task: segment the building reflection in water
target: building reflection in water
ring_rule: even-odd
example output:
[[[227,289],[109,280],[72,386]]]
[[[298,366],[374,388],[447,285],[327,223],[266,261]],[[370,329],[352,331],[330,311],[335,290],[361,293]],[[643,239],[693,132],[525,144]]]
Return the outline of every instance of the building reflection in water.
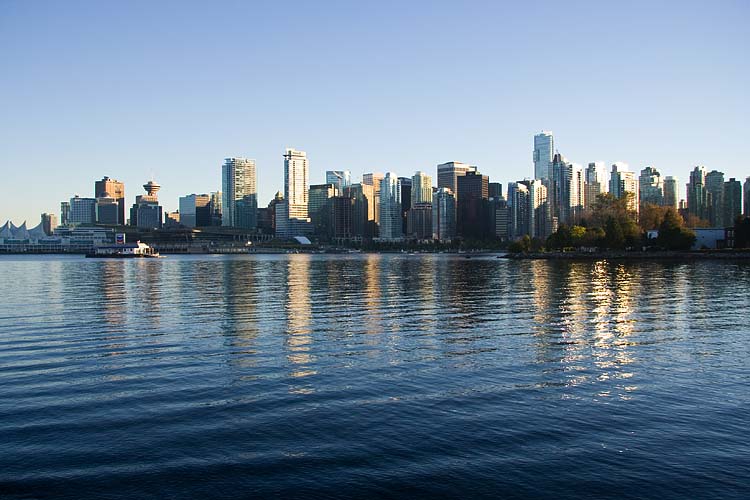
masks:
[[[595,397],[617,397],[628,400],[637,387],[629,381],[634,375],[630,367],[635,361],[632,352],[635,306],[634,301],[638,293],[638,277],[628,265],[603,261],[595,262],[570,262],[538,261],[533,273],[535,306],[534,325],[537,342],[537,355],[545,373],[543,384],[559,385],[569,389],[593,387]],[[582,397],[580,392],[573,390],[565,393],[565,397]]]
[[[363,281],[365,314],[363,319],[366,333],[375,335],[382,332],[381,304],[380,269],[382,258],[380,254],[367,254],[365,256]]]
[[[125,272],[125,262],[121,261],[103,260],[97,263],[99,279],[99,296],[98,300],[102,300],[102,306],[99,310],[103,313],[102,321],[111,327],[109,332],[120,332],[124,331],[127,317],[127,307],[128,295],[125,283],[126,279]]]
[[[233,348],[230,362],[233,366],[245,368],[256,366],[256,341],[259,334],[259,328],[257,314],[257,305],[261,300],[259,289],[259,283],[263,281],[261,265],[254,259],[241,260],[227,259],[221,263],[222,294],[220,298],[223,303],[223,326],[222,331]],[[210,308],[206,312],[213,317],[214,313]]]
[[[135,274],[129,281],[133,284],[133,292],[130,297],[131,302],[136,310],[148,317],[151,324],[155,326],[159,326],[161,319],[161,288],[163,284],[161,273],[163,262],[153,259],[132,259],[133,267],[131,271]]]
[[[285,347],[287,351],[287,359],[291,366],[290,376],[294,379],[303,379],[317,373],[313,366],[315,358],[311,351],[312,347],[311,315],[310,276],[311,256],[307,254],[289,255],[286,277],[287,290],[285,307],[287,320]],[[310,393],[315,391],[311,384],[300,383],[293,386],[289,391],[297,393]]]

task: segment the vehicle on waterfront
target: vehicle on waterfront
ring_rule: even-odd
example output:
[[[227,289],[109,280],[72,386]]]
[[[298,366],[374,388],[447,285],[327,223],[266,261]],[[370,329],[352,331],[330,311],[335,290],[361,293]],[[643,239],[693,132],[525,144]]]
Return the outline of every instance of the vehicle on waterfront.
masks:
[[[161,257],[158,251],[146,244],[139,241],[133,243],[124,243],[120,244],[95,246],[90,252],[86,253],[86,258],[159,258]]]

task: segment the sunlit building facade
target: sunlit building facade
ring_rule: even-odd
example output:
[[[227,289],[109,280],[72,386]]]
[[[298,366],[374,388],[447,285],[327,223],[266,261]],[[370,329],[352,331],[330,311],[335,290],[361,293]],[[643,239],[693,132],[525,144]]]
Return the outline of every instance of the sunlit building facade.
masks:
[[[252,159],[234,157],[226,158],[222,168],[222,225],[229,227],[243,227],[251,230],[257,226],[257,216],[254,212],[257,208],[257,189],[256,162]],[[240,215],[238,211],[238,205],[242,201],[244,213],[243,218],[244,226],[240,226]]]
[[[395,241],[403,238],[403,228],[401,208],[401,199],[400,184],[397,175],[392,172],[387,172],[381,182],[379,205],[380,221],[380,227],[379,238],[382,240]]]
[[[534,179],[552,179],[552,165],[554,154],[554,139],[552,133],[548,131],[544,131],[534,136],[534,148],[533,152],[534,174]]]

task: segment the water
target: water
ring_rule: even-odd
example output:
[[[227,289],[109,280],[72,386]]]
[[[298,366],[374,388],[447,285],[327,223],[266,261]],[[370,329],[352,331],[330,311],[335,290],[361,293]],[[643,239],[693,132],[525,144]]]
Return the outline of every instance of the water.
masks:
[[[0,498],[347,498],[351,497],[746,498],[750,487],[750,264],[721,262],[651,263],[508,261],[487,257],[382,255],[322,256],[172,256],[158,260],[96,260],[73,256],[1,257],[0,266]]]

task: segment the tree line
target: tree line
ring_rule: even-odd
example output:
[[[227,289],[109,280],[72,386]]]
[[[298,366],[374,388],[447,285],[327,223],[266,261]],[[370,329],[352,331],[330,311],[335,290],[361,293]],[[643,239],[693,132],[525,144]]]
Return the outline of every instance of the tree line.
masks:
[[[693,227],[707,227],[707,222],[693,218],[686,222],[674,208],[647,204],[642,205],[640,215],[630,208],[632,204],[632,193],[627,193],[623,198],[617,198],[608,192],[598,195],[592,209],[574,225],[562,225],[545,240],[526,236],[510,245],[509,250],[516,253],[521,252],[557,251],[569,249],[622,250],[647,247],[652,249],[674,251],[689,250],[694,245],[696,238],[695,232],[688,228],[688,223]],[[735,226],[735,248],[750,248],[750,218],[738,217]],[[647,238],[647,232],[653,229],[658,229],[658,236],[654,239]]]

